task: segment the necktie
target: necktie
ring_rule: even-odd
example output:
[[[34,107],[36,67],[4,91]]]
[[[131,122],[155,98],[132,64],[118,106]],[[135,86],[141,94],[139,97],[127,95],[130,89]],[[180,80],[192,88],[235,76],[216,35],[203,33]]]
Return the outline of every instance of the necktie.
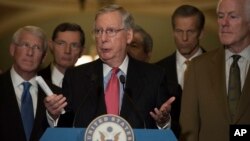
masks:
[[[108,114],[112,114],[119,115],[119,81],[117,75],[118,71],[119,73],[119,68],[113,68],[112,71],[111,77],[107,85],[105,92],[105,99],[107,111]]]
[[[228,93],[228,100],[229,108],[231,116],[232,121],[234,118],[237,107],[238,101],[240,97],[241,93],[241,87],[240,70],[238,65],[238,61],[241,56],[237,55],[233,55],[233,63],[231,65],[229,75]]]
[[[186,73],[187,73],[190,62],[191,61],[187,59],[184,63],[185,63],[186,67],[185,71],[184,72],[184,82],[186,78]]]
[[[22,119],[25,132],[26,138],[28,140],[29,140],[31,133],[33,125],[34,117],[33,108],[32,99],[29,91],[31,84],[28,82],[23,82],[23,88],[24,86],[21,100],[21,115]]]

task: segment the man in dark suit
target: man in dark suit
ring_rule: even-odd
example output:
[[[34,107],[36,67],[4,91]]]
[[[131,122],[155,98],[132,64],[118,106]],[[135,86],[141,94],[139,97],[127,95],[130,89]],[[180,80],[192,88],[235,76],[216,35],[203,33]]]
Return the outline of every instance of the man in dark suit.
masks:
[[[35,77],[39,67],[43,60],[46,53],[47,47],[47,40],[45,35],[43,31],[39,27],[31,26],[26,26],[19,29],[14,33],[10,47],[9,51],[14,60],[14,62],[11,69],[0,75],[0,87],[1,91],[0,98],[0,137],[2,141],[35,141],[39,140],[43,133],[47,129],[48,125],[46,117],[46,109],[44,105],[43,101],[46,95],[42,91],[35,81]],[[33,123],[33,127],[32,124],[30,130],[26,130],[26,127],[24,123],[24,115],[21,114],[24,106],[23,101],[24,89],[23,82],[29,82],[31,85],[29,91],[32,98],[33,108],[31,116],[35,119],[27,122]],[[32,103],[30,106],[32,107]]]
[[[180,132],[179,121],[180,110],[181,100],[181,95],[183,87],[185,73],[187,66],[186,62],[190,61],[197,56],[201,54],[206,51],[199,45],[199,41],[202,37],[204,28],[205,20],[204,14],[200,10],[193,6],[189,5],[182,5],[175,10],[172,16],[172,20],[173,34],[177,50],[171,55],[163,59],[156,63],[156,64],[165,68],[168,80],[169,85],[171,84],[172,87],[170,91],[172,92],[171,94],[176,97],[176,101],[173,104],[171,112],[172,118],[172,128],[176,136],[178,137]]]
[[[230,132],[229,127],[232,125],[250,124],[250,73],[249,69],[250,51],[250,0],[220,0],[218,4],[217,10],[219,29],[218,31],[220,40],[223,46],[196,58],[191,62],[183,91],[183,96],[182,100],[180,121],[182,132],[182,138],[186,141],[209,141],[213,140],[220,141],[226,141],[230,140]],[[234,98],[230,98],[232,94],[234,94]]]
[[[84,49],[85,40],[85,36],[84,32],[81,27],[77,24],[73,23],[60,23],[54,30],[52,35],[52,39],[49,43],[49,47],[52,55],[53,55],[53,62],[45,68],[39,71],[37,75],[41,75],[44,79],[61,88],[64,75],[66,69],[74,66],[78,59],[81,55]]]
[[[91,121],[100,115],[114,113],[121,116],[127,120],[133,128],[165,128],[170,126],[170,117],[169,113],[171,105],[175,98],[173,97],[169,99],[168,92],[166,91],[165,74],[163,70],[153,65],[138,61],[128,56],[126,51],[127,45],[132,41],[133,35],[132,26],[134,25],[134,21],[132,15],[119,5],[108,5],[98,11],[95,18],[94,31],[93,31],[95,38],[97,51],[100,59],[84,65],[70,69],[66,71],[63,83],[63,93],[66,98],[67,102],[65,102],[65,98],[54,95],[45,99],[45,104],[51,116],[56,120],[59,116],[62,108],[67,104],[66,111],[67,111],[65,115],[61,115],[59,119],[59,123],[67,113],[68,111],[72,111],[75,115],[73,120],[70,125],[77,127],[87,127]],[[118,95],[117,99],[111,103],[114,107],[109,108],[109,100],[114,97],[108,98],[107,98],[110,93],[107,91],[111,77],[118,77],[118,85],[119,92],[113,93],[115,98]],[[110,74],[114,70],[118,71],[114,74]],[[114,112],[112,108],[118,109],[119,110]],[[114,105],[118,102],[117,106]]]

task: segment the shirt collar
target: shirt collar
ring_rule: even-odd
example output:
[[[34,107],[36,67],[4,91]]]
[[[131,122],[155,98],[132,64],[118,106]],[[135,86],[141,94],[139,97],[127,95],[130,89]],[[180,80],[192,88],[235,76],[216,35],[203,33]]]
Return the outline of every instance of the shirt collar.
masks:
[[[182,64],[184,64],[187,59],[177,50],[176,51],[176,57],[177,63]],[[194,58],[202,54],[202,50],[199,46],[199,48],[195,54],[188,59],[190,61]]]
[[[20,85],[25,81],[27,81],[23,79],[15,70],[13,66],[12,67],[10,71],[11,79],[14,86],[14,87],[18,87]],[[32,78],[27,82],[29,82],[33,85],[32,86],[38,87],[34,76],[33,78]]]
[[[52,81],[57,81],[54,83],[59,84],[61,83],[64,76],[64,74],[59,71],[55,66],[56,65],[51,65],[51,69],[52,73],[51,71],[52,75]]]
[[[249,62],[250,60],[250,46],[249,44],[246,48],[239,53],[237,54],[239,55],[244,59],[248,60]],[[231,56],[235,54],[236,53],[232,53],[229,49],[226,49],[225,52],[225,59],[228,60],[229,60]]]
[[[123,62],[119,67],[119,68],[125,76],[127,73],[128,64],[129,60],[128,56],[126,54],[126,56]],[[112,67],[108,66],[107,64],[103,64],[103,76],[105,76],[111,71]]]

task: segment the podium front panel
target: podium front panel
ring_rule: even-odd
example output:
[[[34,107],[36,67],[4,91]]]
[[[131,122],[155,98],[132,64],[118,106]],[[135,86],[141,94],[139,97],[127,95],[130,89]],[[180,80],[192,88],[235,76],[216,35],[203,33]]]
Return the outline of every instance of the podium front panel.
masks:
[[[43,135],[40,140],[41,141],[83,141],[84,136],[85,132],[85,128],[48,128]],[[154,129],[134,129],[135,140],[138,141],[177,141],[176,137],[175,136],[172,131],[173,130],[167,129],[162,130]]]

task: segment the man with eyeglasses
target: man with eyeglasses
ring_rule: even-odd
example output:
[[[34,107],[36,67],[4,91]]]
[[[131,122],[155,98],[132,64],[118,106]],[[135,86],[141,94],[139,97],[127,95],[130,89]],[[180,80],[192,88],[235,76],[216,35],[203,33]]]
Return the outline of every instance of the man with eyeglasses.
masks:
[[[68,126],[81,127],[87,127],[92,120],[101,115],[106,114],[116,114],[126,119],[133,128],[167,128],[170,124],[170,117],[169,113],[172,102],[176,99],[173,97],[169,99],[169,98],[164,77],[165,77],[164,71],[156,66],[138,61],[132,58],[127,55],[127,45],[132,41],[133,35],[132,25],[134,25],[134,21],[132,15],[122,7],[114,4],[104,7],[97,12],[94,25],[94,33],[96,44],[96,48],[100,59],[74,68],[68,69],[65,74],[63,85],[63,93],[65,97],[62,97],[54,95],[45,99],[45,104],[51,117],[57,120],[62,110],[66,105],[66,114],[60,116],[59,125],[67,126],[60,121],[66,121],[62,119],[71,111],[76,114]],[[116,92],[113,97],[109,97],[110,93],[109,92],[111,80],[114,80],[118,86],[115,88]],[[115,96],[116,98],[110,106],[109,100],[113,99]]]
[[[17,30],[13,35],[9,50],[11,55],[13,59],[13,64],[11,68],[0,75],[0,87],[1,91],[0,98],[0,136],[2,141],[34,141],[39,140],[45,130],[48,126],[46,115],[46,109],[44,105],[43,101],[46,96],[36,82],[35,79],[38,69],[40,65],[43,61],[47,50],[47,39],[45,34],[41,28],[34,26],[26,26]],[[27,86],[26,92],[24,94],[25,86]]]
[[[62,83],[65,71],[69,68],[74,66],[78,59],[81,55],[84,49],[85,40],[85,36],[84,32],[81,27],[77,24],[73,23],[61,23],[55,28],[53,33],[52,35],[52,39],[49,43],[49,47],[52,55],[53,55],[53,62],[45,68],[41,70],[40,70],[38,74],[48,81],[61,88],[62,87]]]

